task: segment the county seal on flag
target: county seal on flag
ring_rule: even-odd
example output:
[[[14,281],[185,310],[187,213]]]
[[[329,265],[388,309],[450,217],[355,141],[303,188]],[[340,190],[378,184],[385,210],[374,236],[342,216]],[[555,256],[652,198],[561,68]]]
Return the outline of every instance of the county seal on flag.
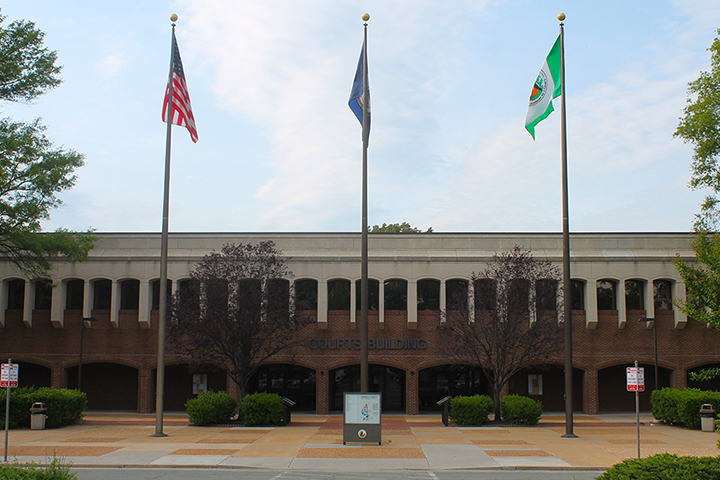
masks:
[[[559,35],[546,59],[533,86],[529,101],[529,105],[526,120],[526,128],[533,138],[535,138],[535,126],[549,115],[554,110],[552,100],[561,95],[562,90],[561,79],[561,40]]]

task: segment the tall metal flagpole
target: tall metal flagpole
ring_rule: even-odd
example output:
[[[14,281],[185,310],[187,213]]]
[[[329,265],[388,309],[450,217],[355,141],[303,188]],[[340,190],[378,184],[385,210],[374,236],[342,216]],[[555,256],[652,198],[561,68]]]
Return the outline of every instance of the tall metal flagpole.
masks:
[[[364,23],[363,64],[363,98],[362,102],[363,110],[362,135],[363,146],[362,187],[362,210],[361,271],[361,314],[360,325],[361,329],[360,370],[360,386],[361,392],[369,392],[368,336],[368,217],[367,194],[367,154],[369,130],[368,69],[367,34],[368,23]],[[369,21],[370,16],[366,13],[361,16],[365,22]]]
[[[156,399],[156,427],[153,437],[163,437],[168,436],[163,431],[164,393],[166,318],[168,243],[170,166],[171,150],[172,109],[174,56],[173,54],[174,46],[171,39],[171,48],[168,87],[168,100],[166,118],[167,125],[164,184],[163,211],[161,245],[161,267],[159,291],[158,351],[157,360]],[[172,39],[174,39],[175,23],[178,15],[172,14],[170,18],[172,22]]]
[[[565,366],[566,426],[566,433],[561,437],[570,438],[578,438],[573,432],[573,365],[572,342],[572,316],[571,293],[570,256],[569,227],[568,189],[567,158],[566,111],[565,72],[564,47],[564,23],[565,15],[561,13],[557,16],[560,22],[561,76],[561,122],[562,178],[563,226],[563,268],[564,314],[564,344]]]

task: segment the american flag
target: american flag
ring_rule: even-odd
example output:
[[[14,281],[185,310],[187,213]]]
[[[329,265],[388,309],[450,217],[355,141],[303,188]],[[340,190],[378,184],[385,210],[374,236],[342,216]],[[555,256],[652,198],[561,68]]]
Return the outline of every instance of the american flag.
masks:
[[[173,55],[172,62],[173,66],[172,75],[172,84],[173,88],[172,95],[171,123],[177,125],[186,127],[189,132],[193,142],[198,142],[198,135],[192,109],[179,50],[174,31],[173,30],[172,43]],[[170,79],[169,79],[165,95],[162,115],[165,122],[167,121],[167,113],[168,97],[170,85]]]

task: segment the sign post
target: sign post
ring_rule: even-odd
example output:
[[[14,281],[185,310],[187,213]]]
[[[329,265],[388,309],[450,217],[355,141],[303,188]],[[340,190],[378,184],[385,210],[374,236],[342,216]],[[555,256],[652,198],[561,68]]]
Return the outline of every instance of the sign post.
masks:
[[[634,367],[627,367],[626,371],[627,375],[627,391],[635,391],[636,415],[637,436],[638,452],[638,458],[641,458],[640,443],[640,431],[639,408],[639,392],[645,391],[644,378],[644,367],[638,367],[638,362],[634,361]]]
[[[5,423],[5,436],[4,461],[7,462],[8,456],[8,441],[9,427],[10,405],[10,388],[16,388],[18,385],[19,364],[12,364],[12,360],[8,359],[8,364],[2,364],[0,371],[0,388],[5,387],[6,389],[6,400]]]
[[[381,393],[346,393],[344,395],[343,446],[347,442],[376,443],[381,446],[381,427],[382,423],[381,398]]]

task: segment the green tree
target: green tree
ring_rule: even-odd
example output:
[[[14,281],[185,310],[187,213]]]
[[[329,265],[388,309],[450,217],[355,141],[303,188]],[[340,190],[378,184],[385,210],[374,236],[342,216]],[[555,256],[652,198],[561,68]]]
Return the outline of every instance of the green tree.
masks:
[[[720,125],[720,38],[715,38],[709,50],[711,54],[711,70],[702,72],[698,79],[689,83],[687,104],[674,136],[682,138],[686,143],[691,143],[694,149],[690,187],[694,189],[707,188],[712,189],[712,195],[708,195],[701,206],[701,213],[696,216],[695,227],[700,230],[716,230],[720,219],[716,208],[718,201],[717,194],[720,190]]]
[[[427,231],[423,232],[423,231],[417,228],[412,226],[406,222],[401,223],[389,224],[383,223],[383,226],[375,225],[369,228],[369,233],[432,233],[433,231],[432,227],[429,227]]]
[[[76,181],[75,170],[84,164],[82,155],[76,152],[55,148],[45,134],[45,127],[37,120],[30,123],[15,122],[8,118],[0,118],[0,255],[11,261],[30,279],[46,276],[50,267],[49,256],[64,256],[72,260],[84,260],[95,243],[91,232],[77,233],[62,229],[49,233],[42,233],[41,221],[49,218],[50,211],[62,205],[59,193],[72,187]],[[60,84],[59,74],[62,67],[55,65],[57,54],[43,46],[44,33],[35,27],[34,23],[26,21],[15,21],[3,28],[4,16],[0,16],[0,101],[13,102],[28,102]]]

